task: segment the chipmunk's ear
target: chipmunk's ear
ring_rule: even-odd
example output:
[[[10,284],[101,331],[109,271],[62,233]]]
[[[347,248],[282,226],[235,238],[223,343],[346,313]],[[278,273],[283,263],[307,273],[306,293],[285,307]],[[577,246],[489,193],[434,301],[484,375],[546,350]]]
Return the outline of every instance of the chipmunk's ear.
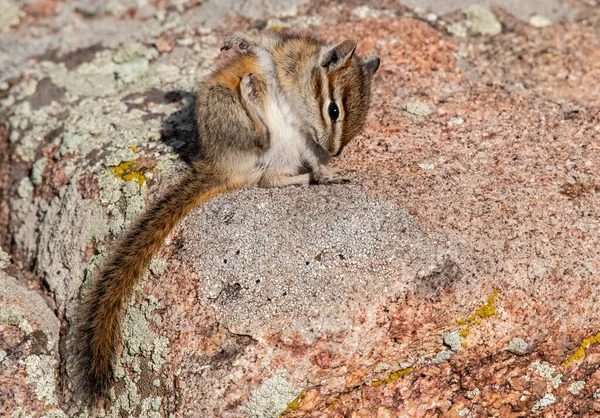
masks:
[[[356,41],[352,39],[348,39],[340,43],[326,52],[323,57],[321,61],[321,66],[326,68],[330,71],[332,71],[345,65],[345,64],[353,55],[357,45]]]
[[[375,56],[370,56],[362,61],[361,63],[362,67],[366,70],[371,78],[378,69],[380,65],[380,58]]]

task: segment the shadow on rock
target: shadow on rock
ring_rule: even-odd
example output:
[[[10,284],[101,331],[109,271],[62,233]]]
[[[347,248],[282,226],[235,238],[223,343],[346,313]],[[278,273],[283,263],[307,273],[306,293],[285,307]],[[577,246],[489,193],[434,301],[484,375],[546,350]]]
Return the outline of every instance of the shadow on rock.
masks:
[[[198,134],[197,125],[194,116],[195,102],[195,98],[193,94],[185,91],[177,90],[166,93],[164,97],[166,102],[171,103],[180,102],[181,106],[178,110],[171,114],[163,121],[161,129],[161,140],[175,151],[183,161],[189,164],[200,158],[200,145]]]

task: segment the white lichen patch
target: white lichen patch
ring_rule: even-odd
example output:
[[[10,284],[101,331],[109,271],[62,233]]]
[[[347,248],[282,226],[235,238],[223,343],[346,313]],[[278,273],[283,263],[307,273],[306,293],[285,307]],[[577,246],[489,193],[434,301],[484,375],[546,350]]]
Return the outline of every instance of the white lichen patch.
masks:
[[[467,27],[474,33],[480,35],[496,35],[502,33],[502,26],[493,12],[489,9],[483,6],[476,4],[471,4],[464,10],[467,17]]]
[[[153,319],[152,313],[157,307],[158,302],[156,298],[150,297],[138,307],[132,306],[128,308],[123,321],[122,330],[124,344],[126,349],[121,357],[116,364],[121,369],[123,365],[130,365],[135,374],[139,374],[142,372],[140,355],[149,358],[148,364],[148,369],[155,371],[159,371],[168,358],[168,350],[169,340],[163,336],[158,336],[149,329],[148,321]],[[125,374],[124,370],[118,370],[118,374],[121,375]]]
[[[141,413],[138,417],[149,418],[157,418],[161,417],[158,411],[162,402],[162,397],[150,397],[145,399],[141,403]]]
[[[299,394],[302,391],[292,383],[288,381],[288,372],[284,369],[280,369],[275,371],[271,377],[264,380],[260,386],[252,391],[250,400],[247,404],[245,408],[247,415],[252,418],[276,418],[286,409],[288,404],[294,400]]]
[[[479,395],[481,392],[479,388],[474,388],[473,390],[469,392],[467,396],[470,398],[472,398]]]
[[[11,26],[18,24],[23,13],[20,9],[19,2],[12,1],[8,0],[0,0],[0,10],[2,11],[0,14],[0,32],[7,32]]]
[[[129,225],[131,221],[144,211],[145,205],[145,201],[144,197],[146,193],[147,188],[145,183],[140,186],[135,182],[125,182],[123,186],[123,194],[126,200],[125,226]]]
[[[32,183],[29,177],[25,177],[20,180],[17,190],[17,193],[19,197],[23,199],[28,201],[31,200],[33,193],[34,188]]]
[[[526,353],[528,349],[528,345],[523,339],[519,338],[513,338],[509,343],[507,349],[512,352],[518,354],[524,354]]]
[[[552,24],[552,20],[551,20],[544,16],[535,14],[537,15],[530,16],[529,23],[530,25],[536,28],[543,28],[548,26]]]
[[[458,331],[454,331],[452,332],[448,332],[443,334],[443,338],[444,344],[448,346],[452,351],[457,351],[461,349],[461,346],[460,335]]]
[[[579,394],[581,390],[583,390],[585,386],[585,382],[583,381],[575,381],[568,387],[568,391],[574,395],[578,395]]]
[[[414,121],[418,121],[422,120],[427,116],[428,116],[433,112],[432,108],[428,105],[424,103],[415,101],[416,102],[406,102],[403,106],[404,111],[408,114],[409,118]]]
[[[382,362],[380,364],[379,362],[373,371],[375,373],[380,373],[380,372],[389,370],[391,367],[388,363]]]
[[[431,163],[419,163],[418,166],[422,169],[427,170],[431,170],[435,169],[435,164]]]
[[[5,324],[10,325],[17,325],[21,322],[24,317],[24,312],[22,308],[16,306],[10,305],[0,304],[0,326]]]
[[[531,364],[530,369],[543,378],[550,384],[551,384],[553,389],[558,388],[562,382],[562,373],[556,373],[556,369],[547,362],[541,362],[537,361]]]
[[[463,24],[459,23],[452,23],[454,24],[450,24],[447,28],[447,30],[451,35],[462,38],[467,36],[468,34],[467,29]]]
[[[13,113],[9,118],[9,122],[13,128],[13,132],[18,133],[11,140],[16,143],[16,154],[23,160],[29,162],[34,162],[36,156],[36,152],[40,144],[49,131],[50,131],[61,124],[55,116],[64,110],[64,107],[59,106],[55,101],[43,108],[32,112],[29,102],[25,101],[14,106]],[[56,144],[60,141],[60,137],[56,137],[52,144]]]
[[[448,126],[460,126],[464,124],[464,119],[460,117],[453,117],[447,122]]]
[[[29,355],[24,361],[27,374],[25,383],[35,385],[35,392],[38,400],[45,400],[46,405],[56,405],[55,387],[56,377],[55,361],[51,356],[41,355]]]
[[[63,63],[44,62],[43,67],[55,84],[66,89],[71,94],[82,96],[100,96],[122,94],[146,91],[152,88],[175,82],[180,76],[180,69],[176,66],[152,61],[157,57],[158,51],[154,48],[150,48],[138,43],[127,43],[115,52],[108,50],[98,52],[93,60],[82,64],[72,71],[68,70]]]
[[[144,311],[138,307],[132,306],[128,308],[123,320],[122,329],[123,336],[122,341],[124,342],[127,352],[131,356],[135,356],[141,354],[147,357],[152,355],[153,348],[156,335],[149,329],[146,315]]]
[[[162,275],[167,268],[168,267],[168,263],[165,259],[156,257],[158,258],[153,259],[149,267],[151,272],[156,275]]]
[[[374,18],[389,17],[393,17],[395,14],[393,10],[377,9],[373,9],[365,5],[357,7],[353,11],[354,15],[361,19]]]
[[[167,338],[162,335],[155,340],[154,345],[154,350],[152,354],[152,360],[150,366],[152,370],[156,371],[160,370],[161,366],[166,362],[168,353],[168,346],[169,342]]]
[[[14,410],[10,417],[11,418],[33,418],[34,416],[34,414],[27,414],[25,410],[22,409],[24,408],[19,407],[18,408]]]
[[[44,171],[48,164],[48,159],[45,157],[43,157],[37,160],[36,160],[32,167],[32,169],[30,177],[31,181],[34,186],[41,184],[42,180],[42,175]]]
[[[7,354],[8,353],[4,350],[0,349],[0,364],[1,364],[5,367],[9,367],[10,365],[10,359],[8,359]]]
[[[540,410],[555,403],[556,401],[555,397],[550,392],[543,397],[533,406],[532,411],[535,412]]]
[[[437,364],[448,360],[452,356],[453,352],[454,351],[448,350],[442,350],[444,351],[440,351],[432,361],[433,363]]]
[[[137,387],[133,381],[128,377],[130,376],[125,376],[124,380],[125,388],[116,399],[116,401],[112,408],[113,415],[115,415],[115,411],[124,410],[130,414],[141,404],[141,398],[137,390]]]

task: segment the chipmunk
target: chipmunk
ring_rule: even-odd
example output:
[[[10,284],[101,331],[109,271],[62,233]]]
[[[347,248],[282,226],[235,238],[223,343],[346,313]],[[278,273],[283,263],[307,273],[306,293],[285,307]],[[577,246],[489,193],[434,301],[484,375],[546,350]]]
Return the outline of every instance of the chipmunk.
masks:
[[[355,54],[356,40],[346,40],[336,45],[330,45],[319,39],[289,32],[266,31],[254,36],[236,32],[226,35],[222,51],[238,46],[239,52],[204,79],[197,88],[195,113],[199,134],[202,159],[191,166],[187,175],[133,224],[116,245],[84,300],[72,348],[84,391],[93,397],[105,397],[112,383],[112,363],[120,334],[120,323],[125,305],[138,281],[142,277],[152,258],[183,216],[204,202],[226,192],[247,186],[276,187],[280,186],[345,182],[342,176],[326,166],[330,158],[339,155],[345,145],[363,129],[370,102],[371,81],[380,64],[379,57],[360,58]]]

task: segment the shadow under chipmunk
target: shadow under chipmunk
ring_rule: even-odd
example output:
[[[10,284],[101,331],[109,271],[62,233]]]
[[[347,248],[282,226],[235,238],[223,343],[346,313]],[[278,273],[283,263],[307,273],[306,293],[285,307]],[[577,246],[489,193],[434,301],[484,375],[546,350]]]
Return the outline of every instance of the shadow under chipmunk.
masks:
[[[196,120],[194,115],[195,105],[195,97],[193,93],[180,90],[175,90],[166,93],[164,97],[165,102],[170,103],[180,103],[180,108],[165,118],[162,123],[161,130],[161,140],[167,145],[171,147],[186,164],[190,164],[195,161],[201,159],[200,144]]]

